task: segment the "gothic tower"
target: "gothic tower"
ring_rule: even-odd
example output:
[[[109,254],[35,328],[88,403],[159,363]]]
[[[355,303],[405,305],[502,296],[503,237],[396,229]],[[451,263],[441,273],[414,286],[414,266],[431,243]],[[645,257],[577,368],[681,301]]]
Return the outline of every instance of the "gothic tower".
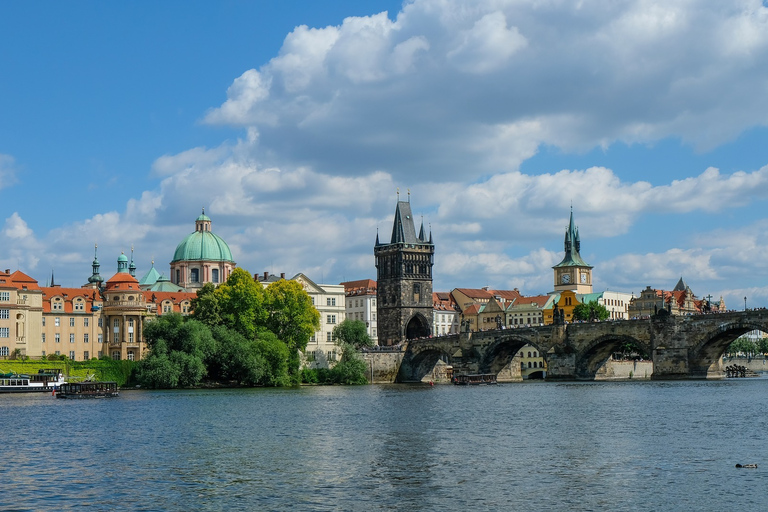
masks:
[[[554,276],[555,292],[559,292],[567,290],[571,290],[578,294],[585,294],[592,293],[592,266],[588,265],[580,256],[580,241],[578,228],[574,224],[572,208],[571,207],[570,222],[565,234],[564,245],[565,256],[563,260],[554,267]]]
[[[377,272],[377,319],[379,345],[394,345],[406,340],[431,335],[433,326],[432,275],[434,248],[431,231],[428,240],[425,234],[423,220],[418,236],[416,233],[411,210],[410,201],[402,201],[398,199],[390,243],[380,243],[378,233],[374,249],[375,261]]]

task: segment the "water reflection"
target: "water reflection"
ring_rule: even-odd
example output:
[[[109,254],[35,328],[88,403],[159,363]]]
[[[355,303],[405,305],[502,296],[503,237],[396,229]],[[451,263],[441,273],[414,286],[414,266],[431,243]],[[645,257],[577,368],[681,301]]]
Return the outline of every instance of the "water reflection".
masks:
[[[0,396],[0,420],[6,456],[1,471],[4,484],[0,509],[70,509],[85,506],[95,510],[220,510],[224,508],[284,510],[476,509],[627,510],[711,510],[763,504],[753,489],[764,481],[768,401],[766,397],[768,379],[741,379],[721,382],[530,383],[490,387],[410,386],[323,387],[282,390],[212,390],[163,392],[125,391],[118,400],[69,402],[36,395]],[[757,470],[735,470],[735,462],[760,462]]]

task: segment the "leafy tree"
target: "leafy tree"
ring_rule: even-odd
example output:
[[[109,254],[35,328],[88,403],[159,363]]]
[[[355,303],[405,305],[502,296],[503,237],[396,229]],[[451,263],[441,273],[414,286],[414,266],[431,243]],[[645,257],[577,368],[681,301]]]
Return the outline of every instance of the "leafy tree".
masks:
[[[217,326],[211,329],[218,348],[217,354],[208,365],[208,374],[211,379],[227,381],[234,381],[241,385],[252,386],[260,384],[266,371],[266,361],[256,349],[254,340],[248,340],[240,334],[223,326]]]
[[[290,353],[291,351],[282,341],[277,338],[275,334],[267,330],[263,330],[259,334],[258,338],[255,343],[256,352],[265,361],[264,372],[259,383],[266,386],[287,386],[292,384],[294,380],[289,372]]]
[[[216,351],[216,343],[209,329],[205,324],[193,319],[186,319],[178,314],[167,314],[146,325],[144,333],[151,353],[137,364],[137,379],[140,384],[149,387],[186,387],[199,385],[207,373],[206,364],[213,359]]]
[[[255,281],[248,271],[240,268],[235,268],[225,283],[221,284],[215,291],[218,301],[222,323],[228,327],[238,332],[249,339],[254,339],[259,327],[265,325],[268,313],[265,307],[265,294],[262,285]]]
[[[341,359],[331,370],[334,382],[342,384],[352,385],[367,384],[367,366],[365,362],[358,353],[354,345],[344,342],[336,342],[341,350]]]
[[[192,317],[210,326],[220,325],[222,323],[221,312],[221,308],[219,302],[219,297],[216,293],[216,287],[211,283],[205,283],[202,288],[197,291],[197,297],[191,301],[192,313]]]
[[[608,319],[610,316],[609,310],[595,300],[585,303],[581,303],[575,306],[573,312],[573,319],[579,321],[602,321]]]
[[[754,342],[745,336],[741,336],[732,342],[726,350],[728,354],[733,356],[742,353],[751,356],[757,352],[758,348]]]
[[[363,347],[369,347],[373,346],[373,342],[367,332],[367,328],[365,323],[359,320],[354,320],[346,319],[333,328],[333,338],[339,342],[351,344],[358,350]]]
[[[271,284],[265,289],[265,300],[268,313],[265,326],[288,348],[288,370],[295,384],[299,383],[300,351],[304,351],[313,333],[320,328],[320,314],[314,306],[311,298],[297,281],[291,281],[282,279]]]

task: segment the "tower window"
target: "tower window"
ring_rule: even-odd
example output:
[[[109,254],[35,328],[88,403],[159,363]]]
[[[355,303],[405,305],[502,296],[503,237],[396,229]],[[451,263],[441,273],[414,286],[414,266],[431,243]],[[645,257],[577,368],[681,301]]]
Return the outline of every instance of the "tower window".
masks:
[[[190,274],[190,281],[194,283],[198,283],[199,281],[199,269],[191,269]]]
[[[214,283],[219,283],[219,269],[212,269],[211,275],[213,284]]]

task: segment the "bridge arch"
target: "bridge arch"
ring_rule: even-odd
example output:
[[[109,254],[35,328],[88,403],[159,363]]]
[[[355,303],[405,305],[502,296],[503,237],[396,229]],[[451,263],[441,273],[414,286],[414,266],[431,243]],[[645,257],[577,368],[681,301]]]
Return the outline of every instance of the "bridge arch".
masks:
[[[704,378],[719,378],[723,377],[722,357],[729,345],[739,337],[751,331],[758,330],[768,332],[768,325],[744,319],[724,322],[702,337],[698,343],[690,349],[689,358],[690,371],[693,376]]]
[[[614,334],[605,334],[594,339],[580,350],[575,361],[575,375],[577,379],[584,380],[594,380],[599,369],[606,363],[613,353],[628,343],[633,344],[643,351],[650,357],[651,353],[651,347],[649,343],[630,335]]]
[[[425,377],[433,372],[436,366],[441,361],[447,364],[451,363],[451,355],[442,347],[435,345],[421,346],[413,351],[410,346],[401,363],[396,381],[399,382],[421,382]]]
[[[535,336],[526,336],[526,333],[515,333],[513,334],[501,336],[489,345],[485,352],[479,366],[480,373],[492,373],[498,375],[512,360],[521,348],[526,345],[532,346],[539,352],[540,356],[546,360],[546,348],[543,348]]]

